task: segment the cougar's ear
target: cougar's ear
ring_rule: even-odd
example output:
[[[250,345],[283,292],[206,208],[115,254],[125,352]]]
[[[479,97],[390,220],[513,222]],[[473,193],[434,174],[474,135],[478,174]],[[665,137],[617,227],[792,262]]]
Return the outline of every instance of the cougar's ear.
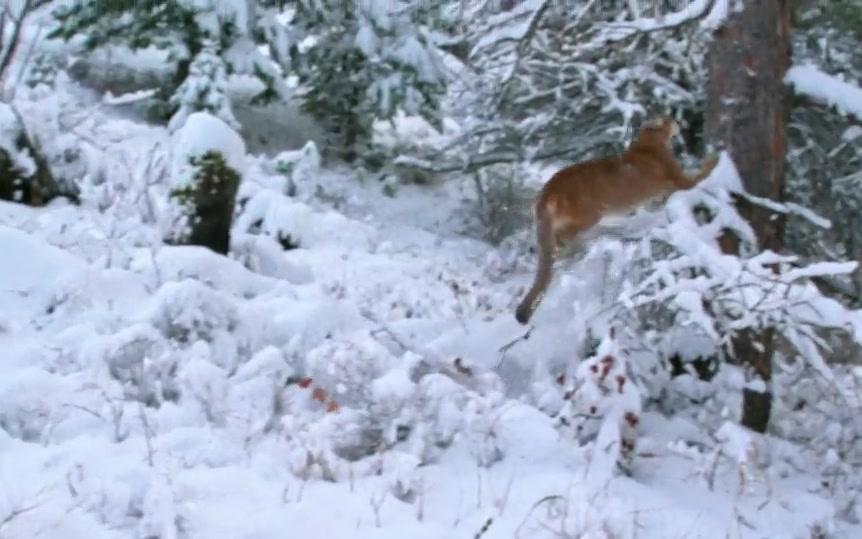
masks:
[[[645,119],[642,125],[642,129],[660,129],[664,127],[668,118],[663,115],[655,114],[650,116]]]
[[[650,130],[661,130],[669,137],[674,137],[679,135],[681,131],[680,127],[676,121],[670,116],[666,114],[655,114],[645,120],[641,129]]]

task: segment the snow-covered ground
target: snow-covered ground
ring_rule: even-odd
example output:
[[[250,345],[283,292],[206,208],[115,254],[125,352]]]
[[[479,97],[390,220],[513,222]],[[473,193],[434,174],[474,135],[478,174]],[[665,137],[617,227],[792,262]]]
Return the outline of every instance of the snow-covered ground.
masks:
[[[285,176],[275,171],[278,158],[248,157],[230,259],[201,248],[163,245],[161,222],[172,143],[169,132],[93,108],[71,129],[85,144],[88,173],[80,208],[58,200],[41,210],[0,202],[0,538],[253,538],[322,537],[331,538],[758,537],[859,537],[862,527],[848,520],[857,501],[836,496],[820,451],[776,438],[754,438],[734,426],[740,382],[728,368],[713,386],[667,381],[680,392],[672,412],[637,401],[637,446],[624,471],[615,465],[613,422],[593,421],[591,438],[562,423],[566,384],[589,354],[570,328],[574,317],[598,316],[613,278],[616,241],[600,242],[586,259],[568,266],[536,315],[529,339],[514,321],[513,308],[531,277],[532,259],[521,246],[497,248],[463,234],[463,195],[457,182],[439,186],[402,186],[388,197],[379,182],[345,168],[317,168],[314,155],[298,173],[295,196],[285,196]],[[606,339],[591,362],[618,354]],[[57,97],[35,96],[32,110]],[[633,354],[629,368],[650,369]]]

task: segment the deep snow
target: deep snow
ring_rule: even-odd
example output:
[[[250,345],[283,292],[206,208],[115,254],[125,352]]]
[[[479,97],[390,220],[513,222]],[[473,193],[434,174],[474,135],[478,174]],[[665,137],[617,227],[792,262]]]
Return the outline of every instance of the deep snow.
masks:
[[[401,186],[389,197],[378,180],[340,166],[323,167],[311,147],[270,157],[230,155],[245,173],[230,259],[200,248],[162,245],[172,150],[200,149],[195,143],[174,145],[168,130],[121,118],[83,93],[34,94],[20,104],[36,120],[65,108],[77,111],[73,127],[39,125],[84,147],[82,207],[58,201],[41,210],[0,202],[0,538],[335,538],[752,537],[858,537],[858,443],[844,428],[859,415],[822,398],[817,382],[778,372],[777,393],[795,393],[812,403],[797,414],[777,407],[773,426],[785,438],[753,436],[736,426],[743,376],[727,367],[712,385],[685,376],[665,381],[661,398],[644,386],[642,403],[628,391],[601,411],[609,416],[638,409],[637,444],[624,472],[615,465],[616,423],[583,412],[591,401],[563,400],[572,377],[588,380],[579,395],[601,393],[602,381],[588,378],[609,349],[615,354],[614,377],[657,368],[655,351],[618,351],[607,340],[592,358],[580,330],[601,318],[620,284],[624,246],[617,238],[598,239],[583,259],[566,259],[526,338],[511,313],[532,276],[529,228],[498,248],[465,233],[470,183],[456,179],[436,186]],[[836,372],[850,393],[862,374],[848,367]],[[665,217],[659,211],[640,215],[642,229]],[[280,164],[292,163],[293,197]],[[689,350],[695,357],[704,343],[690,335]],[[666,208],[679,212],[683,200],[676,198]],[[239,144],[222,137],[230,152]]]
[[[590,259],[567,269],[537,314],[531,337],[502,354],[498,349],[524,332],[513,320],[512,308],[530,277],[531,259],[462,235],[457,217],[463,198],[457,185],[401,188],[394,198],[385,196],[373,180],[360,185],[349,169],[324,169],[306,179],[295,198],[285,197],[269,159],[251,157],[243,193],[254,217],[291,231],[301,247],[284,252],[270,236],[248,234],[252,219],[240,217],[235,227],[235,261],[195,247],[152,246],[156,225],[127,213],[100,212],[90,201],[78,209],[60,201],[38,210],[0,203],[0,535],[5,538],[198,537],[266,538],[299,537],[474,537],[487,524],[482,537],[809,537],[815,525],[831,523],[836,510],[807,450],[782,440],[750,438],[729,423],[711,435],[719,416],[702,425],[691,412],[668,417],[651,408],[643,413],[630,477],[620,474],[596,443],[581,444],[541,408],[543,386],[561,364],[576,367],[580,348],[566,338],[566,323],[575,298],[589,310],[605,277]],[[386,403],[405,409],[420,391],[437,403],[413,424],[427,439],[378,451],[353,463],[337,458],[330,446],[362,412],[397,415]],[[144,155],[155,143],[169,147],[165,130],[100,117],[101,130],[122,129],[125,136],[105,148],[101,160],[117,159],[122,152]],[[273,416],[277,379],[300,367],[343,404],[330,414],[294,385],[282,391],[284,416]],[[421,357],[447,375],[420,388],[407,373]],[[836,536],[854,535],[845,521]]]

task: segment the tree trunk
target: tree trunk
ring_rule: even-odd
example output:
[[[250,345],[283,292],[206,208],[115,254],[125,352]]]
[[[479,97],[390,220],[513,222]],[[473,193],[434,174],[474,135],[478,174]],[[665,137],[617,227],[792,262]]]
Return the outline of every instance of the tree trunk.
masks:
[[[753,195],[778,200],[782,198],[785,177],[786,129],[790,105],[790,95],[782,80],[791,62],[791,0],[745,0],[742,11],[733,13],[715,33],[706,59],[708,71],[706,130],[707,140],[718,149],[727,150],[737,166],[745,189]],[[742,425],[760,432],[766,431],[771,405],[771,379],[774,331],[769,330],[761,332],[745,332],[734,341],[735,358],[747,368],[752,380],[760,380],[743,391]],[[760,248],[779,252],[782,246],[783,220],[765,208],[740,203],[740,211],[753,227],[757,235]]]

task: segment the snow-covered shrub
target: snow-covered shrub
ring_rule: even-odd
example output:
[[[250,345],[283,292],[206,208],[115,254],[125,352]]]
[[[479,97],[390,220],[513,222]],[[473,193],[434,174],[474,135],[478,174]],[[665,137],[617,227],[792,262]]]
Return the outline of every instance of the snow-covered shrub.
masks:
[[[342,406],[363,407],[372,401],[374,390],[374,382],[380,377],[388,374],[399,362],[387,349],[369,334],[362,334],[348,340],[327,340],[309,352],[305,359],[307,374],[324,386],[337,387],[334,394]]]
[[[226,422],[226,417],[229,412],[227,398],[229,391],[228,370],[219,364],[213,354],[218,344],[211,345],[203,341],[197,341],[184,351],[183,359],[177,368],[177,376],[180,382],[185,402],[193,401],[197,406],[201,414],[206,418],[207,422],[216,426],[224,426]]]
[[[59,410],[59,404],[55,399],[65,391],[62,379],[40,368],[33,367],[21,369],[13,374],[5,376],[0,381],[0,430],[15,438],[26,441],[38,441],[47,436]],[[29,388],[25,392],[20,388]]]
[[[463,387],[446,374],[430,372],[420,378],[415,384],[413,393],[408,396],[389,402],[388,406],[395,415],[388,431],[383,433],[389,444],[403,443],[406,450],[420,458],[424,462],[432,462],[443,449],[449,446],[463,427],[463,412],[468,397]]]
[[[78,99],[79,86],[71,80],[65,71],[58,71],[52,79],[51,85],[39,84],[32,88],[21,86],[15,92],[15,106],[34,140],[38,140],[38,147],[63,194],[78,201],[83,182],[101,183],[106,179],[102,174],[106,169],[119,170],[123,164],[105,158],[105,152],[113,149],[116,139],[112,128],[118,124],[107,127],[106,117],[92,107],[83,107]],[[127,187],[124,181],[120,181],[117,190]],[[127,158],[133,154],[125,147]]]
[[[216,53],[214,43],[208,42],[192,61],[189,70],[189,74],[169,101],[177,110],[171,118],[168,126],[169,130],[174,131],[182,127],[190,114],[194,112],[205,111],[220,119],[233,129],[239,132],[240,126],[233,113],[230,101],[226,94],[227,90],[226,75],[224,61]]]
[[[244,202],[236,223],[238,229],[250,234],[268,236],[277,242],[284,251],[306,245],[308,238],[303,238],[305,232],[313,222],[313,210],[307,205],[273,191],[261,190]]]
[[[368,247],[373,244],[374,231],[364,224],[347,218],[341,213],[334,211],[315,211],[310,205],[270,189],[259,189],[241,202],[242,206],[237,217],[235,228],[244,233],[266,235],[278,242],[286,250],[336,244],[335,245],[351,244]]]
[[[32,205],[41,205],[59,193],[57,184],[45,160],[29,136],[21,118],[11,105],[0,102],[0,200],[14,201]]]
[[[178,228],[173,239],[178,242],[205,246],[218,253],[227,254],[230,244],[230,231],[233,218],[236,196],[244,169],[245,145],[239,135],[220,119],[206,112],[194,112],[176,133],[173,160],[171,198],[179,204]]]
[[[533,192],[524,186],[524,167],[514,165],[508,166],[503,165],[495,167],[488,167],[472,174],[476,195],[474,214],[480,228],[480,235],[492,244],[497,245],[515,232],[528,227],[532,213],[532,204]]]
[[[286,151],[279,153],[274,159],[276,170],[285,176],[286,182],[283,193],[288,196],[296,195],[298,187],[312,184],[321,167],[321,157],[316,145],[313,141],[308,141],[300,150]]]
[[[292,473],[306,479],[313,477],[335,480],[380,473],[382,467],[395,466],[393,459],[410,470],[434,461],[442,451],[460,437],[467,443],[481,465],[491,465],[503,454],[502,443],[496,436],[496,422],[504,399],[500,380],[494,374],[474,372],[464,367],[461,361],[455,366],[430,361],[409,350],[396,357],[369,333],[363,331],[346,337],[327,339],[306,354],[288,355],[289,372],[279,367],[279,373],[291,372],[287,388],[278,396],[279,428],[286,438]]]
[[[163,336],[150,324],[137,324],[104,338],[101,343],[90,345],[89,352],[92,357],[103,357],[111,377],[122,385],[126,399],[139,401],[149,406],[158,406],[165,401],[176,401],[181,395],[175,380],[177,364],[177,358],[166,344]]]
[[[232,240],[232,252],[231,256],[253,272],[262,275],[286,280],[294,284],[307,284],[315,279],[310,267],[307,264],[284,257],[284,250],[295,247],[292,241],[280,241],[272,236],[253,233],[239,233],[235,231]]]
[[[629,458],[635,447],[642,404],[642,391],[639,385],[639,378],[633,371],[633,365],[626,353],[615,340],[612,331],[603,338],[594,354],[580,362],[571,374],[562,372],[557,381],[564,392],[563,397],[567,402],[559,414],[559,419],[566,429],[570,429],[581,442],[596,441],[595,451],[613,452],[616,456],[609,459],[615,462],[618,457],[625,459]],[[613,449],[607,444],[614,444]]]
[[[442,125],[437,127],[419,115],[407,115],[401,110],[388,120],[376,120],[373,125],[372,150],[364,159],[364,164],[373,170],[380,168],[396,175],[401,183],[429,184],[433,177],[428,171],[434,167],[426,160],[438,154],[451,142],[452,132],[457,132],[457,124],[451,119],[444,117]]]
[[[247,423],[247,429],[253,432],[262,432],[272,429],[280,418],[280,414],[284,412],[283,406],[284,390],[288,382],[295,373],[290,365],[284,352],[275,346],[269,345],[254,353],[245,363],[240,364],[230,380],[230,387],[226,405],[233,415],[237,416]]]
[[[219,332],[232,330],[237,325],[237,314],[235,306],[222,294],[196,280],[188,279],[183,281],[165,283],[156,294],[152,311],[149,317],[152,324],[168,338],[181,342],[192,342],[198,340],[213,341]]]
[[[43,85],[49,88],[53,88],[59,67],[59,61],[53,54],[43,51],[35,56],[28,67],[25,83],[31,88]]]

